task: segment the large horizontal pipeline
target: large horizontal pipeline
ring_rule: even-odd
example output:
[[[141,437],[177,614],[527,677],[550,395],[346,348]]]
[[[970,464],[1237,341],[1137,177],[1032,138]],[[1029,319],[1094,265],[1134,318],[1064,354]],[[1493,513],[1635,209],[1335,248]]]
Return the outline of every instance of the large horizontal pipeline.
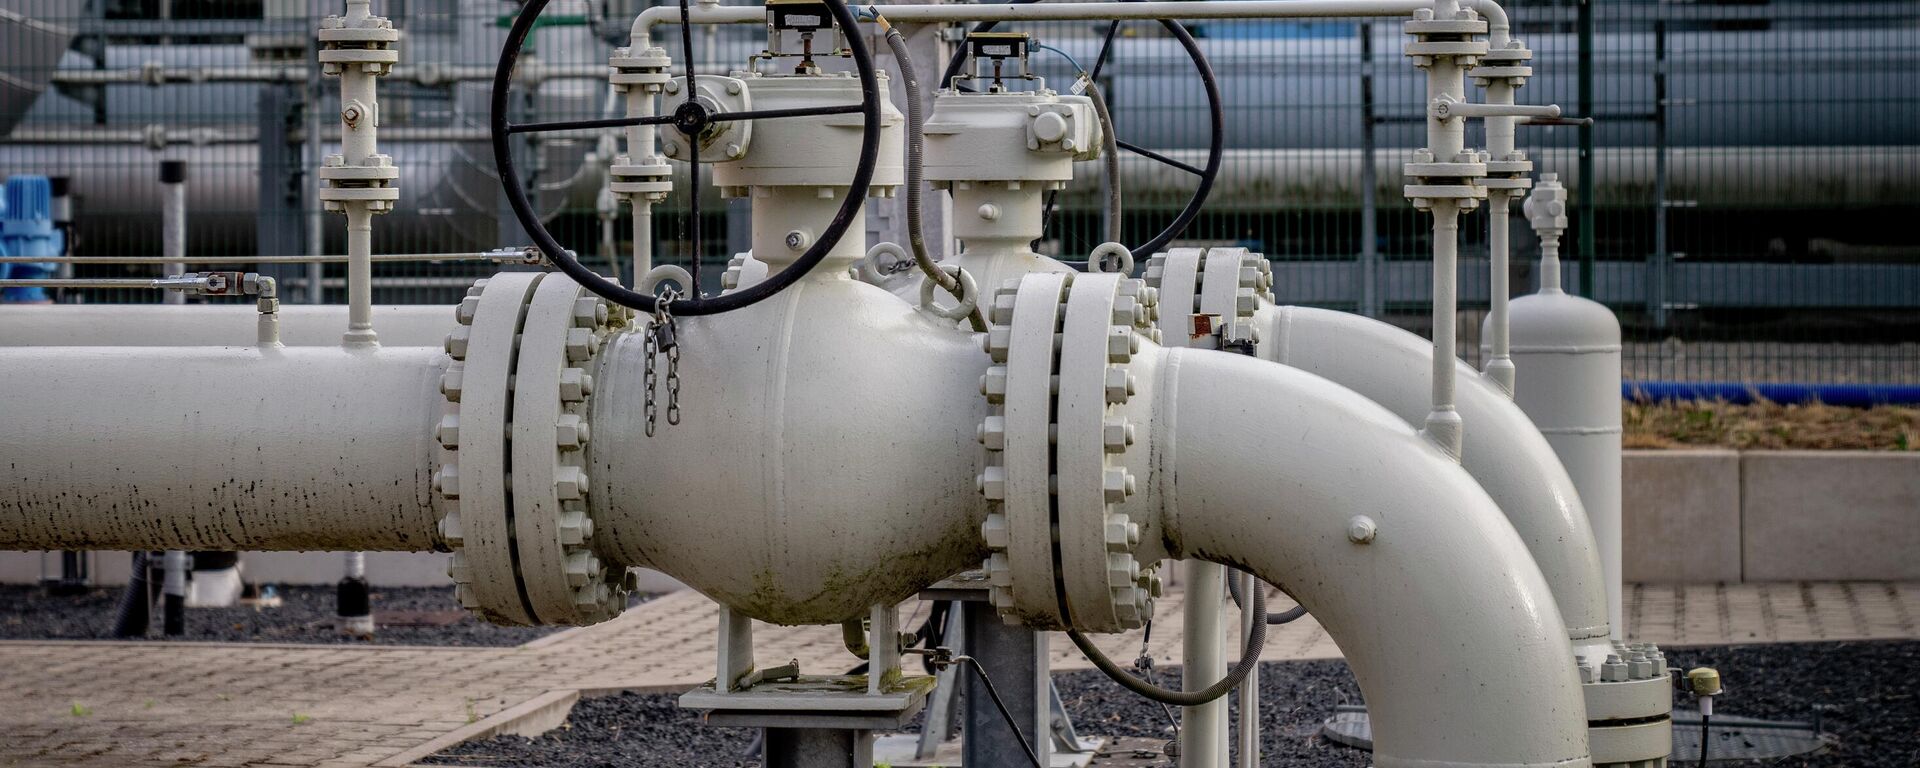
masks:
[[[1863,408],[1881,405],[1920,405],[1920,385],[1767,383],[1645,381],[1623,381],[1621,387],[1623,400],[1639,402],[1718,401],[1741,405],[1763,402],[1800,405],[1816,403],[1835,406]]]
[[[0,409],[0,461],[11,477],[0,497],[0,541],[28,549],[425,550],[438,546],[432,479],[440,449],[432,434],[440,415],[440,377],[449,360],[437,346],[346,350],[339,347],[241,348],[34,347],[0,350],[0,390],[7,393],[7,406]]]
[[[1434,7],[1429,0],[1215,0],[1208,2],[1059,3],[951,5],[888,5],[882,14],[893,23],[966,22],[978,21],[1175,20],[1276,18],[1388,17],[1409,16],[1418,9]],[[767,16],[762,6],[700,7],[693,8],[688,18],[696,24],[761,23]],[[644,40],[654,25],[677,23],[680,9],[670,6],[656,6],[641,13],[632,26],[636,40]]]

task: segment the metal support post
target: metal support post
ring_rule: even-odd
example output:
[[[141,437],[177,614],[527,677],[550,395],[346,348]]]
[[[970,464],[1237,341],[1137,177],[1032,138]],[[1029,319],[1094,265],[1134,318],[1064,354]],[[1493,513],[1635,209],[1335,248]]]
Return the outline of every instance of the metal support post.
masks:
[[[1378,182],[1375,158],[1377,147],[1374,86],[1373,27],[1371,21],[1359,24],[1361,51],[1361,191],[1362,199],[1360,216],[1361,278],[1359,310],[1363,316],[1378,318],[1383,311],[1380,289],[1380,255],[1378,251]]]
[[[1577,202],[1579,210],[1579,280],[1578,295],[1590,298],[1595,295],[1594,276],[1596,208],[1594,197],[1594,129],[1591,121],[1580,124],[1578,136],[1579,193]],[[1578,0],[1578,63],[1577,67],[1579,115],[1594,116],[1594,24],[1592,0]]]
[[[1649,267],[1646,307],[1656,329],[1666,329],[1669,321],[1669,280],[1671,273],[1671,257],[1668,240],[1668,160],[1667,113],[1668,104],[1667,59],[1667,35],[1665,19],[1655,20],[1654,117],[1655,168],[1654,173],[1654,248]],[[1593,206],[1586,204],[1582,206],[1582,215]]]
[[[389,212],[398,197],[398,171],[390,157],[378,153],[379,104],[376,79],[390,72],[399,55],[393,47],[400,37],[388,19],[371,15],[370,0],[348,0],[346,16],[327,16],[316,35],[321,44],[319,59],[324,74],[340,77],[341,154],[327,156],[318,172],[322,185],[319,196],[327,210],[344,213],[347,219],[349,324],[342,342],[349,346],[372,346],[379,342],[372,325],[372,251],[371,220],[374,215]]]
[[[979,600],[962,601],[964,652],[975,659],[993,682],[1026,741],[1034,747],[1044,764],[1050,759],[1051,747],[1047,727],[1050,682],[1046,634],[1003,623],[992,603]],[[963,674],[966,705],[963,721],[963,766],[1015,766],[1025,764],[1028,759],[976,675]]]
[[[1182,562],[1186,597],[1183,616],[1182,677],[1184,691],[1199,690],[1220,679],[1225,673],[1222,628],[1225,566],[1197,560]],[[1227,699],[1222,697],[1196,707],[1182,707],[1181,715],[1179,763],[1182,768],[1215,768],[1223,764],[1226,753]]]

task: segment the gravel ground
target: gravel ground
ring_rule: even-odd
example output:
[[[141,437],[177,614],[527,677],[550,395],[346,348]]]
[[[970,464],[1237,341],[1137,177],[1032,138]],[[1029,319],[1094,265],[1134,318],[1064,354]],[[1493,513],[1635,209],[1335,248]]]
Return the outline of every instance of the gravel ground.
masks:
[[[1920,642],[1868,642],[1715,647],[1669,650],[1669,662],[1684,667],[1712,664],[1722,672],[1729,694],[1717,702],[1718,712],[1775,719],[1813,721],[1818,707],[1825,729],[1838,737],[1836,747],[1822,754],[1767,764],[1816,768],[1909,768],[1920,763],[1920,702],[1913,682],[1920,671]],[[722,768],[757,765],[740,757],[752,737],[748,730],[699,727],[696,715],[676,709],[672,695],[623,694],[580,702],[564,727],[532,739],[508,735],[464,744],[426,761],[433,764],[507,767],[586,766],[676,766]],[[1358,701],[1358,689],[1343,661],[1265,663],[1261,670],[1263,766],[1363,767],[1371,764],[1369,753],[1333,744],[1318,736],[1319,726],[1339,704]],[[1172,733],[1168,718],[1158,706],[1124,691],[1094,671],[1056,674],[1062,698],[1081,733],[1166,740]],[[1161,684],[1178,685],[1178,671],[1166,671],[1160,677]],[[1676,706],[1692,707],[1691,701],[1677,695]]]
[[[478,620],[455,603],[452,588],[379,588],[371,594],[378,631],[370,641],[338,633],[334,625],[335,589],[329,586],[277,587],[284,604],[275,608],[238,607],[187,610],[185,634],[177,638],[162,637],[160,608],[154,607],[147,639],[194,641],[507,647],[518,645],[562,629],[557,627],[501,627]],[[0,586],[0,639],[110,639],[120,588],[98,589],[73,597],[51,597],[39,586]]]

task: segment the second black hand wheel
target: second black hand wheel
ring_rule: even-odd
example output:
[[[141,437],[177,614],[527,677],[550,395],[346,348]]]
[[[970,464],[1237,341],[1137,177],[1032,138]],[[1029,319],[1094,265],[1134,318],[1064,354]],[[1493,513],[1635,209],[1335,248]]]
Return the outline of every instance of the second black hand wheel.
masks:
[[[793,284],[824,259],[847,232],[864,205],[878,158],[883,94],[869,53],[859,33],[856,19],[842,0],[821,0],[844,35],[861,88],[861,103],[794,109],[717,112],[691,98],[672,114],[662,115],[518,124],[508,122],[509,86],[523,46],[550,0],[528,0],[516,17],[503,46],[491,92],[490,136],[499,177],[516,218],[548,261],[592,293],[637,311],[653,313],[658,303],[655,297],[617,284],[585,267],[551,235],[532,208],[512,156],[511,139],[514,134],[647,125],[672,125],[690,137],[718,122],[859,113],[863,118],[862,149],[843,203],[818,239],[789,267],[748,288],[709,298],[695,296],[672,301],[672,313],[677,316],[709,315],[741,308],[767,298]],[[697,140],[692,142],[690,161],[694,202],[689,207],[689,227],[695,259],[699,257],[699,213],[700,171]],[[687,0],[680,0],[682,49],[686,79],[690,87],[697,82],[692,53],[692,27]],[[652,148],[629,148],[630,153],[650,152]]]
[[[1165,249],[1172,240],[1180,236],[1197,216],[1209,197],[1222,162],[1225,124],[1222,98],[1210,63],[1185,25],[1175,20],[1164,19],[1159,22],[1181,45],[1191,60],[1200,79],[1208,102],[1210,121],[1209,149],[1205,168],[1197,167],[1116,138],[1116,144],[1119,148],[1197,176],[1198,185],[1186,204],[1166,228],[1145,242],[1129,250],[1142,260]],[[1109,26],[1089,76],[1096,80],[1107,62],[1120,22],[1114,20]],[[958,75],[965,62],[965,48],[953,54],[938,82],[943,89]],[[973,32],[991,31],[999,22],[987,21],[974,25]],[[1029,3],[1037,0],[1012,0],[1016,3]]]

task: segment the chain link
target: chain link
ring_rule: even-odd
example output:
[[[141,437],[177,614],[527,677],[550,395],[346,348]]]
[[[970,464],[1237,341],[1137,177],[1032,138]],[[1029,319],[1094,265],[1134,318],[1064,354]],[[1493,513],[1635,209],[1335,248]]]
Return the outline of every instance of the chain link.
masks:
[[[679,402],[680,380],[678,370],[680,353],[677,337],[676,321],[671,311],[671,304],[681,296],[677,290],[670,287],[659,295],[651,326],[648,330],[645,346],[645,397],[646,435],[651,436],[655,433],[657,421],[656,393],[658,381],[656,370],[656,358],[663,353],[667,359],[667,421],[669,425],[679,425],[681,417]]]

